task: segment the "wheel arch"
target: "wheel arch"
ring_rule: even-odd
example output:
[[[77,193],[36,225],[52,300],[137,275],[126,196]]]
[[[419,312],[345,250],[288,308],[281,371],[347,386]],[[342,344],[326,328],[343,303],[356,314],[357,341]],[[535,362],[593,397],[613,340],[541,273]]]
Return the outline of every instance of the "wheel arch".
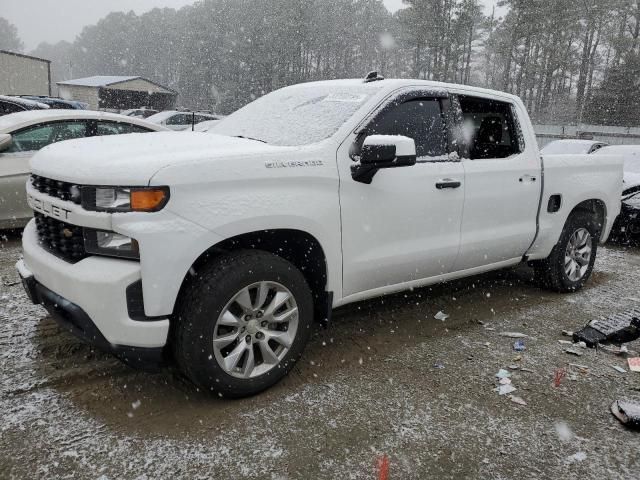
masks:
[[[316,237],[305,231],[296,229],[284,228],[252,231],[236,235],[223,240],[211,246],[201,253],[193,263],[184,277],[178,293],[177,302],[183,297],[184,291],[192,281],[197,281],[198,275],[202,268],[224,253],[240,250],[262,250],[278,256],[292,263],[304,276],[312,292],[316,320],[324,321],[329,315],[332,292],[327,292],[328,278],[328,272],[327,257],[324,249]]]
[[[579,203],[572,209],[567,218],[567,222],[575,212],[580,211],[589,213],[595,216],[596,224],[599,229],[599,241],[605,233],[606,227],[607,212],[606,203],[599,199],[592,198],[592,199],[585,200]]]

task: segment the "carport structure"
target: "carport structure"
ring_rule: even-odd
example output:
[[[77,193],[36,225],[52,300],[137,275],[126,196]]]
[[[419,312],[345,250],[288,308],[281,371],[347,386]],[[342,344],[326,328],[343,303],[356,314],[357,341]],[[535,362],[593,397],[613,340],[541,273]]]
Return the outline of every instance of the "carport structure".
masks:
[[[94,76],[58,82],[60,96],[65,99],[82,101],[89,104],[89,108],[97,110],[121,110],[144,107],[157,110],[167,110],[173,108],[177,97],[177,92],[152,81],[139,76]]]

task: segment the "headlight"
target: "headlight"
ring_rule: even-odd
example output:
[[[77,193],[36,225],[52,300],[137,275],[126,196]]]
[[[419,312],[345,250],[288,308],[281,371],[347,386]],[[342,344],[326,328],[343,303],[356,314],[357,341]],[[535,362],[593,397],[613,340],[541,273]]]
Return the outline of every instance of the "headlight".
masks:
[[[168,187],[83,187],[82,200],[83,208],[89,210],[113,212],[129,212],[133,211],[144,212],[153,212],[161,210],[166,204],[169,198],[169,191]]]
[[[85,249],[87,253],[120,257],[134,259],[139,259],[139,248],[136,240],[126,236],[113,232],[84,228],[84,239]]]

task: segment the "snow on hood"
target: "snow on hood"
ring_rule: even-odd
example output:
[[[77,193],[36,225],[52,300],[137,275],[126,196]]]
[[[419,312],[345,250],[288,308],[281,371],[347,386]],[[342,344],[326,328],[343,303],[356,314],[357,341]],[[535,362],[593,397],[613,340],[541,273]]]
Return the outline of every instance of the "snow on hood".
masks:
[[[47,146],[35,154],[31,160],[31,170],[38,175],[59,180],[83,184],[124,185],[146,185],[155,172],[166,166],[195,161],[246,155],[257,155],[265,153],[272,153],[290,148],[270,146],[257,141],[208,133],[192,132],[157,132],[95,137],[65,141]]]

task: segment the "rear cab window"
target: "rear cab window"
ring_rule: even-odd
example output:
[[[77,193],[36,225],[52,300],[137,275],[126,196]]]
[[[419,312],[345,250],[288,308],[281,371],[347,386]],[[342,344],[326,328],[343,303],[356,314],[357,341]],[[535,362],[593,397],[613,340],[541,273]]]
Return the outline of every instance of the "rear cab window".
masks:
[[[513,104],[503,101],[479,97],[463,95],[457,95],[452,98],[453,108],[457,110],[458,124],[456,139],[460,156],[472,160],[506,158],[524,152],[524,139]]]

